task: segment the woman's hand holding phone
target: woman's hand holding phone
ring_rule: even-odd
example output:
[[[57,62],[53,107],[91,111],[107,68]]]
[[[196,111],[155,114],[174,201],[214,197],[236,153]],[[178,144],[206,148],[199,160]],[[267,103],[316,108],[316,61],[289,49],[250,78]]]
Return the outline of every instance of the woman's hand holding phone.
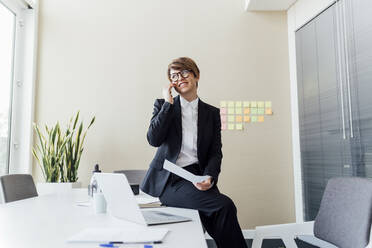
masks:
[[[169,83],[171,84],[167,84],[163,89],[162,94],[163,92],[163,97],[165,100],[165,101],[170,103],[173,104],[172,88],[176,86],[175,85],[174,83]]]

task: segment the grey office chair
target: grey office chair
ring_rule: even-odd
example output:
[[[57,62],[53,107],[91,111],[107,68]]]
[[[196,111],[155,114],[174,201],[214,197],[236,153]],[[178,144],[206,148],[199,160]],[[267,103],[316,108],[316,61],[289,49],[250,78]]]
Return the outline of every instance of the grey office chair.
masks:
[[[8,175],[2,176],[0,177],[0,181],[3,193],[4,202],[6,203],[24,199],[38,196],[34,182],[32,176],[28,174],[10,174],[12,175]]]
[[[141,184],[146,174],[147,170],[117,170],[113,172],[116,173],[124,173],[127,178],[129,183],[132,184]]]
[[[368,179],[352,177],[350,178],[334,178],[329,180],[322,199],[319,211],[314,223],[314,237],[304,236],[298,236],[299,239],[311,244],[315,244],[319,247],[359,248],[364,248],[369,244],[370,237],[372,214],[372,181]]]

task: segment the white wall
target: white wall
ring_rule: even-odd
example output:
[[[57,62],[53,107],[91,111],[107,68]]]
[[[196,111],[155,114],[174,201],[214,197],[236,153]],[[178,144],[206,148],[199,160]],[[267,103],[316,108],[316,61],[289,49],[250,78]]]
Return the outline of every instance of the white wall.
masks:
[[[95,163],[99,163],[103,171],[108,172],[119,169],[143,169],[148,167],[155,151],[146,141],[146,133],[152,113],[154,99],[161,96],[161,88],[167,83],[166,70],[171,59],[181,56],[188,56],[195,59],[201,70],[201,78],[199,84],[199,95],[201,99],[218,107],[220,100],[272,100],[274,114],[264,122],[248,125],[244,132],[223,132],[222,137],[224,158],[219,183],[220,190],[230,196],[237,205],[239,218],[243,228],[252,228],[258,225],[285,223],[294,221],[294,199],[292,169],[290,99],[288,57],[287,17],[285,12],[245,13],[243,0],[165,0],[161,1],[101,0],[42,0],[40,4],[40,16],[38,78],[36,88],[36,122],[40,124],[53,124],[58,120],[64,123],[79,109],[86,122],[95,114],[97,120],[87,135],[85,149],[79,171],[79,179],[86,187]],[[39,166],[34,162],[34,175],[37,181],[41,181]]]
[[[334,0],[299,0],[287,11],[288,25],[288,35],[289,57],[290,79],[292,123],[292,133],[293,155],[293,172],[294,170],[295,196],[296,222],[303,222],[303,205],[302,190],[301,167],[300,153],[299,130],[298,105],[297,88],[296,60],[295,31],[313,18],[333,3]]]

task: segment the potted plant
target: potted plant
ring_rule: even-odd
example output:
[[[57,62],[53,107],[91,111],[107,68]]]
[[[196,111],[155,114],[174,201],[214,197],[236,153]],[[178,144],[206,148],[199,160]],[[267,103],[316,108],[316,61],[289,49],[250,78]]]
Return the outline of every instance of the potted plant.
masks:
[[[81,182],[77,182],[78,178],[77,174],[83,149],[83,146],[87,131],[95,121],[95,117],[93,117],[87,129],[83,133],[83,121],[78,125],[79,117],[79,111],[74,118],[73,126],[71,126],[73,118],[70,119],[70,122],[65,132],[61,130],[59,123],[50,128],[45,124],[45,133],[43,133],[38,125],[34,123],[34,128],[38,138],[39,144],[37,144],[32,149],[33,155],[38,162],[42,171],[46,183],[38,183],[37,187],[39,195],[54,193],[62,193],[81,186]]]

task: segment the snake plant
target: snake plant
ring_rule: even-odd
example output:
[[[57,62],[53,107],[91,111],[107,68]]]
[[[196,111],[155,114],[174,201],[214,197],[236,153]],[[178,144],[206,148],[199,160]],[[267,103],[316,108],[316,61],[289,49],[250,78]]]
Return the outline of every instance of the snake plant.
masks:
[[[83,122],[78,124],[80,112],[78,111],[73,122],[73,118],[70,119],[70,122],[65,132],[63,133],[58,122],[55,126],[51,128],[45,127],[46,134],[44,135],[41,131],[39,126],[34,123],[34,128],[38,138],[39,144],[36,144],[32,149],[33,156],[35,157],[39,164],[46,182],[76,182],[78,178],[77,174],[83,149],[83,146],[88,129],[91,127],[95,120],[94,116],[89,125],[83,133]]]
[[[91,127],[95,120],[95,117],[93,117],[90,123],[83,133],[83,121],[78,125],[79,118],[80,112],[77,113],[73,121],[73,118],[70,119],[70,122],[67,128],[66,133],[67,140],[66,145],[65,155],[64,159],[66,168],[66,178],[68,182],[76,182],[78,179],[77,173],[79,166],[81,157],[83,150],[83,146],[88,129]],[[72,126],[72,121],[74,122]]]
[[[32,149],[33,156],[37,159],[43,173],[46,182],[59,182],[61,174],[63,175],[64,159],[65,150],[68,139],[61,131],[58,121],[54,127],[50,128],[47,126],[45,126],[46,135],[43,134],[37,124],[34,124],[34,128],[37,134],[39,143],[35,145]]]

